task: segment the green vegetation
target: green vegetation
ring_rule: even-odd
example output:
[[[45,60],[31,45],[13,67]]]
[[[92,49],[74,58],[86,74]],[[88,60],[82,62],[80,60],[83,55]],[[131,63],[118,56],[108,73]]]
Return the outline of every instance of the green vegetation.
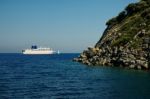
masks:
[[[117,24],[123,21],[124,19],[129,17],[135,14],[139,13],[150,6],[150,4],[148,0],[142,0],[138,3],[132,3],[127,6],[124,11],[121,12],[118,16],[113,18],[106,22],[107,27],[108,26],[112,26]]]
[[[128,43],[132,38],[130,36],[126,35],[125,35],[121,37],[115,41],[112,45],[113,46],[120,46],[121,45],[122,46]]]
[[[112,42],[112,46],[116,46],[120,45],[124,46],[124,45],[129,43],[132,42],[132,44],[130,44],[130,47],[137,48],[142,42],[141,38],[139,37],[138,36],[136,40],[133,39],[138,33],[144,29],[146,31],[150,31],[150,0],[141,0],[140,2],[136,3],[132,3],[127,6],[124,11],[120,12],[117,16],[109,20],[106,24],[107,26],[111,28],[111,27],[114,28],[112,27],[117,27],[119,28],[117,32],[122,34],[121,35],[121,36],[116,39]]]
[[[144,10],[141,15],[143,18],[150,19],[150,8],[149,8],[145,10]]]

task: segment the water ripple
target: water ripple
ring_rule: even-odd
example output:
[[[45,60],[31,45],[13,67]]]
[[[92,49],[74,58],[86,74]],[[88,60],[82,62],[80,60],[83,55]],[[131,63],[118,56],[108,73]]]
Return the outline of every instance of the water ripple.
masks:
[[[50,55],[52,56],[45,55],[41,55],[37,56],[33,55],[9,54],[0,54],[0,99],[115,99],[131,99],[135,98],[140,99],[148,99],[150,96],[150,84],[149,86],[150,78],[150,72],[145,72],[130,70],[124,70],[115,68],[97,67],[90,67],[71,61],[73,58],[78,56],[78,54],[70,54]]]

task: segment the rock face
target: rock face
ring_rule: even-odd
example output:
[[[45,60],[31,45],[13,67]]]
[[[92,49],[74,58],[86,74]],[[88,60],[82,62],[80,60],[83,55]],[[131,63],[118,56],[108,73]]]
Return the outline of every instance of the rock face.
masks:
[[[111,19],[106,23],[107,27],[104,32],[101,38],[93,48],[90,47],[86,50],[81,53],[79,57],[74,59],[74,61],[76,61],[80,62],[84,64],[95,66],[95,65],[100,66],[115,66],[128,68],[135,69],[149,69],[150,67],[149,61],[148,61],[150,57],[150,47],[149,49],[150,41],[150,1],[148,0],[142,0],[138,2],[130,4],[126,7],[124,11],[123,11],[117,16]]]

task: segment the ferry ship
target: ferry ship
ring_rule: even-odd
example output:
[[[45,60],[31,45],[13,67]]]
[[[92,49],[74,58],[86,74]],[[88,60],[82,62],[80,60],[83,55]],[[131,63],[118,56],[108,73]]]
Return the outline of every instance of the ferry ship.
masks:
[[[32,45],[30,49],[28,49],[22,50],[22,53],[25,54],[54,54],[56,52],[54,51],[50,48],[46,48],[40,47],[38,48],[35,44],[33,47]]]

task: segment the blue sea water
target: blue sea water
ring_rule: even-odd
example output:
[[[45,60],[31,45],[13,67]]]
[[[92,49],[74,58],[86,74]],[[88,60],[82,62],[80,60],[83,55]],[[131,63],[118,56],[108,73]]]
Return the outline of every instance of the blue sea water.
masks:
[[[90,67],[76,62],[72,62],[73,58],[78,56],[80,54],[70,54],[48,55],[33,55],[11,54],[0,54],[0,99],[150,99],[150,71],[129,70],[120,68],[100,67]]]

